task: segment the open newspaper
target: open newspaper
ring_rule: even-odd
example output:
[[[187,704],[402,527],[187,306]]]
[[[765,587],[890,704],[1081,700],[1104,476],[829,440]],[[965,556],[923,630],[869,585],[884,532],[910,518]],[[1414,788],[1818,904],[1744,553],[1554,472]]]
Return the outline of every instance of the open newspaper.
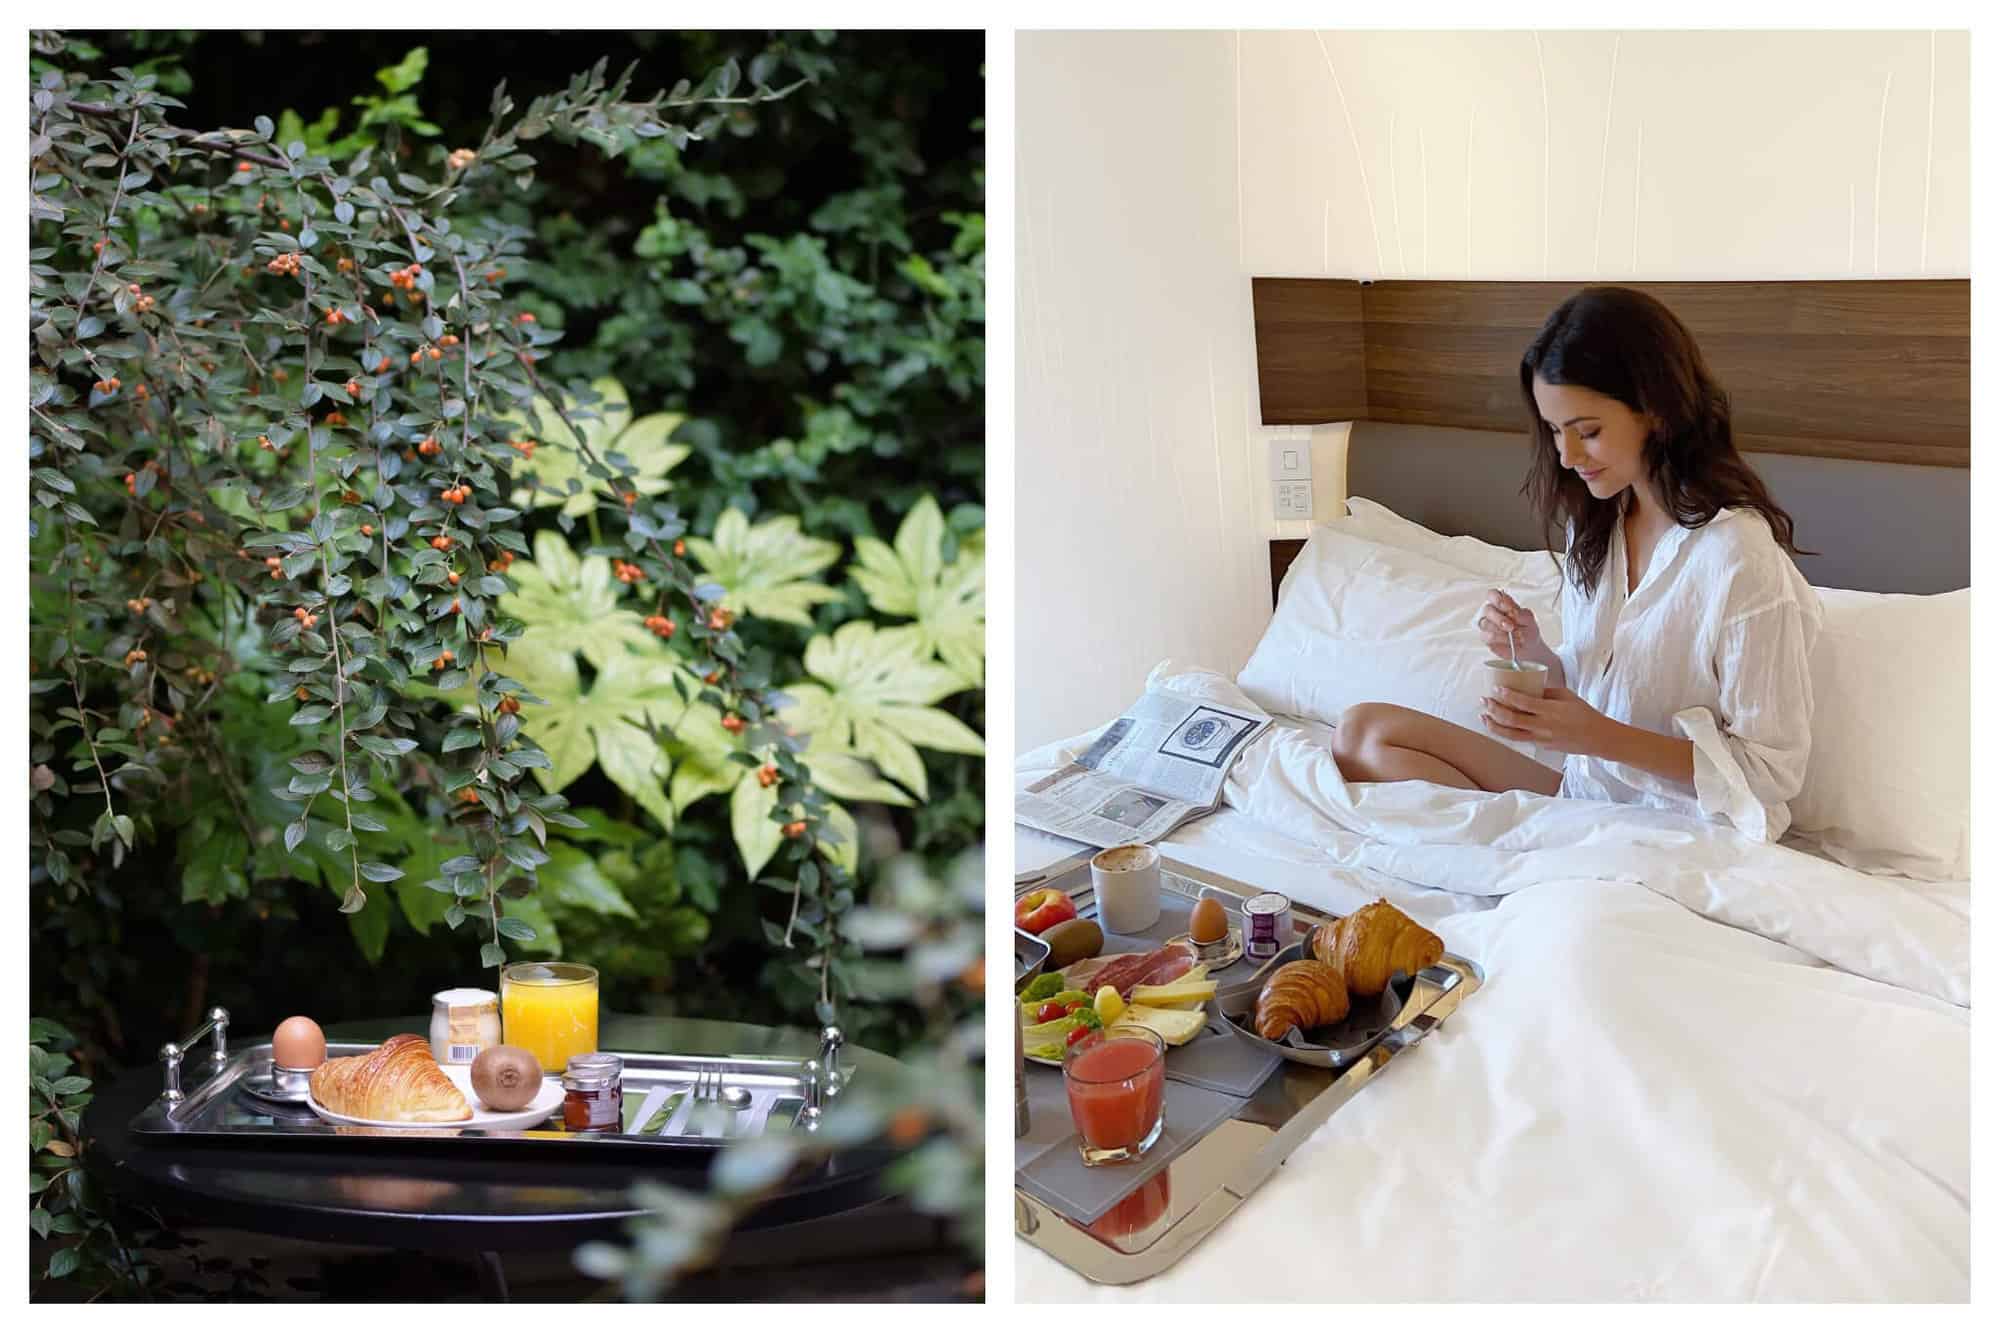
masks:
[[[1183,823],[1217,809],[1228,768],[1247,745],[1270,724],[1269,716],[1250,708],[1226,708],[1166,689],[1152,688],[1098,737],[1087,753],[1016,794],[1016,821],[1032,828],[1099,847],[1155,842]]]

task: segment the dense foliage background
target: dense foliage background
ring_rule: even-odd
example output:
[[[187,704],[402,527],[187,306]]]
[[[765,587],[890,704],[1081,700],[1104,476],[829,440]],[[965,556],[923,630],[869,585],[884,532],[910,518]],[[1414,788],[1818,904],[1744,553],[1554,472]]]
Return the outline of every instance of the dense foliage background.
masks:
[[[981,840],[983,699],[983,180],[979,33],[406,33],[356,32],[73,33],[64,66],[129,70],[180,101],[173,123],[203,129],[274,121],[268,139],[339,161],[368,144],[386,161],[433,162],[481,138],[499,81],[518,103],[562,88],[600,57],[638,61],[638,95],[734,61],[752,84],[802,85],[779,101],[731,107],[708,139],[647,138],[618,153],[542,152],[534,177],[492,197],[483,221],[515,229],[517,252],[492,280],[535,333],[541,379],[603,394],[592,442],[629,458],[641,492],[671,501],[688,523],[687,558],[726,593],[752,678],[785,690],[816,781],[855,819],[861,907],[831,978],[850,1037],[893,1052],[977,1017],[979,979],[966,965],[978,929],[963,862]],[[453,899],[423,888],[453,853],[422,790],[379,786],[372,810],[403,877],[342,913],[344,860],[282,834],[295,811],[267,794],[289,776],[299,736],[267,689],[284,672],[262,625],[214,611],[172,570],[155,592],[181,591],[175,632],[204,638],[231,666],[221,679],[182,678],[153,705],[187,723],[182,741],[113,690],[86,706],[121,721],[106,749],[148,762],[161,745],[194,747],[146,797],[131,838],[85,837],[104,802],[42,775],[79,757],[72,740],[44,753],[35,780],[42,842],[31,854],[32,1003],[51,1081],[144,1061],[218,1003],[253,1033],[294,1012],[338,1019],[424,1011],[437,988],[489,982],[476,940],[445,917]],[[649,736],[662,695],[602,651],[606,643],[663,652],[615,542],[590,504],[565,502],[555,420],[522,414],[521,435],[544,440],[542,458],[523,452],[524,545],[497,608],[527,624],[508,666],[546,705],[528,727],[551,753],[576,827],[552,827],[537,891],[507,908],[535,933],[508,948],[595,963],[610,1009],[812,1024],[825,1005],[796,953],[823,921],[755,878],[779,838],[758,773],[729,761],[732,738],[695,722]],[[117,658],[124,573],[59,565],[66,526],[37,536],[32,676],[69,646]],[[206,189],[146,205],[199,212],[233,184],[223,155]],[[35,235],[54,264],[90,268],[51,227]],[[891,956],[919,934],[940,941],[925,968]],[[157,552],[136,535],[120,557],[143,563]],[[42,686],[36,716],[68,702]],[[142,500],[153,479],[142,471],[125,488]],[[63,1142],[55,1113],[43,1141]]]

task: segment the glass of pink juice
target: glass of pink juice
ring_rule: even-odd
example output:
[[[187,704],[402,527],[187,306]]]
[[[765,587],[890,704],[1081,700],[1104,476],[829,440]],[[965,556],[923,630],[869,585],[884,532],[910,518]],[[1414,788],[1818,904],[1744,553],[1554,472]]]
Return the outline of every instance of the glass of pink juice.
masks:
[[[1081,1138],[1080,1151],[1086,1164],[1093,1166],[1136,1160],[1158,1140],[1163,1126],[1165,1043],[1156,1033],[1135,1027],[1106,1036],[1081,1040],[1066,1052],[1062,1069],[1071,1116]]]

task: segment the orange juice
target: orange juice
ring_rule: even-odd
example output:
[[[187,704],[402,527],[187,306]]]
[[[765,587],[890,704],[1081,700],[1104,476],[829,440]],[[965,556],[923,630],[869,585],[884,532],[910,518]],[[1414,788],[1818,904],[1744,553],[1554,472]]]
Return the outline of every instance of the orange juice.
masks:
[[[505,1042],[532,1053],[546,1074],[559,1076],[571,1056],[598,1050],[598,975],[593,967],[567,963],[519,963],[506,966],[501,973],[501,1002]]]

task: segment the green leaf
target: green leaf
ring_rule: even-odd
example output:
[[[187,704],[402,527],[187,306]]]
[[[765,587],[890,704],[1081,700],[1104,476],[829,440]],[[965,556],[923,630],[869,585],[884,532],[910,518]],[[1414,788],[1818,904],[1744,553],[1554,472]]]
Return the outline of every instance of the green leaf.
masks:
[[[658,496],[671,488],[665,475],[691,454],[689,448],[667,442],[685,419],[679,414],[657,413],[633,420],[627,390],[616,380],[608,377],[595,380],[590,388],[603,399],[593,409],[595,420],[579,417],[580,403],[566,399],[563,406],[584,436],[590,454],[615,472],[621,470],[607,456],[614,451],[626,456],[632,488],[642,497]],[[533,490],[524,485],[512,492],[513,505],[560,506],[564,513],[580,518],[596,507],[609,483],[590,474],[584,453],[548,398],[534,403],[541,424],[537,428],[524,413],[501,417],[524,438],[537,438],[535,453],[515,469],[517,477],[533,476],[540,485]],[[577,494],[568,494],[571,480],[581,483]]]
[[[47,1271],[49,1278],[58,1279],[67,1276],[78,1268],[81,1261],[81,1243],[57,1250],[50,1255]]]
[[[671,769],[668,756],[642,724],[672,726],[689,709],[673,686],[677,677],[690,686],[695,680],[664,647],[604,655],[595,680],[586,691],[570,651],[552,652],[540,639],[531,647],[526,635],[510,656],[507,671],[546,702],[531,715],[525,730],[548,754],[552,766],[538,772],[544,788],[561,791],[594,766],[669,829],[676,813],[666,790]]]
[[[644,625],[640,614],[619,605],[624,586],[615,580],[609,558],[601,556],[578,557],[560,533],[546,529],[534,537],[534,562],[517,562],[510,572],[519,590],[500,599],[500,612],[520,619],[529,627],[510,652],[545,648],[565,655],[580,650],[594,666],[601,667],[615,656],[633,652],[653,652],[661,643]],[[510,665],[507,673],[522,678]]]
[[[784,843],[780,825],[770,817],[777,806],[778,787],[766,788],[753,780],[740,782],[732,792],[730,808],[732,834],[749,876],[755,878]]]
[[[926,772],[916,747],[975,755],[984,753],[983,739],[951,715],[927,705],[963,687],[958,673],[934,660],[913,625],[884,630],[867,621],[845,623],[832,636],[817,636],[807,645],[805,669],[824,684],[797,684],[784,690],[795,702],[781,714],[786,724],[813,737],[807,763],[815,753],[845,753],[869,760],[888,777],[923,798],[928,792]]]
[[[496,928],[500,934],[510,939],[521,941],[529,941],[535,938],[534,928],[517,916],[502,916],[496,923]]]
[[[564,907],[593,912],[599,915],[638,919],[638,913],[613,882],[603,874],[594,858],[581,849],[557,841],[549,847],[549,861],[537,871],[540,889],[551,901]]]
[[[689,537],[686,543],[703,570],[727,590],[722,606],[738,613],[810,627],[814,605],[839,600],[839,592],[808,577],[830,566],[840,556],[839,544],[803,535],[798,517],[783,515],[751,525],[744,513],[733,507],[723,511],[716,523],[712,539]]]
[[[375,883],[391,883],[403,878],[404,871],[396,867],[377,862],[361,862],[359,866],[359,873],[363,878]]]
[[[984,683],[985,580],[983,530],[963,540],[955,560],[946,564],[941,551],[947,527],[935,501],[927,495],[903,518],[893,548],[874,538],[860,537],[855,543],[856,563],[849,575],[878,612],[913,618],[926,654],[934,652],[972,687]]]
[[[496,968],[506,963],[506,953],[503,947],[496,943],[490,941],[483,944],[481,948],[481,968]]]

